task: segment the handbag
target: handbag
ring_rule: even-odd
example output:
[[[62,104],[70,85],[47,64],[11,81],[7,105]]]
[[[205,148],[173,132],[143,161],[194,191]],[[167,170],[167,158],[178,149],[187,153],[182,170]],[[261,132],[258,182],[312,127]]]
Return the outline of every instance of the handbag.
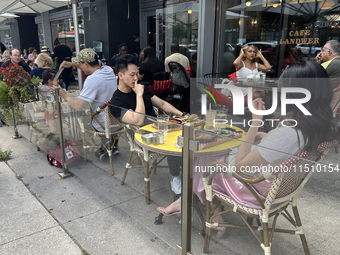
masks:
[[[65,155],[66,163],[68,164],[73,162],[81,157],[81,156],[74,142],[72,140],[65,143]],[[48,151],[47,157],[49,165],[54,165],[62,168],[62,163],[61,165],[62,158],[62,154],[61,147],[59,146],[55,149],[57,150],[52,150],[47,147],[46,150],[46,151]]]

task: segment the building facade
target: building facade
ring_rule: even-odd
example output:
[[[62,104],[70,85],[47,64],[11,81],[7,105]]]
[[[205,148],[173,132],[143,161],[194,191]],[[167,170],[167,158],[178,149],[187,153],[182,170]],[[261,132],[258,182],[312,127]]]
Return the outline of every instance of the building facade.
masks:
[[[133,34],[140,34],[140,47],[153,46],[160,59],[164,60],[170,53],[170,47],[172,43],[178,43],[181,47],[181,52],[189,58],[194,75],[201,77],[207,73],[228,73],[234,71],[232,63],[239,53],[240,48],[245,44],[252,44],[259,48],[272,66],[267,76],[278,77],[286,67],[297,61],[304,60],[314,60],[315,55],[319,53],[325,42],[331,39],[340,40],[340,4],[332,0],[255,0],[251,1],[241,0],[165,0],[161,1],[151,0],[96,0],[87,5],[80,5],[78,12],[78,18],[80,42],[81,47],[93,47],[98,51],[101,57],[106,59],[109,65],[112,56],[118,53],[118,46],[121,42],[130,45]],[[10,26],[13,47],[26,48],[31,46],[38,47],[45,45],[53,50],[53,40],[58,37],[62,43],[74,49],[74,32],[71,9],[65,7],[44,13],[36,17],[24,15],[17,19],[11,19]]]

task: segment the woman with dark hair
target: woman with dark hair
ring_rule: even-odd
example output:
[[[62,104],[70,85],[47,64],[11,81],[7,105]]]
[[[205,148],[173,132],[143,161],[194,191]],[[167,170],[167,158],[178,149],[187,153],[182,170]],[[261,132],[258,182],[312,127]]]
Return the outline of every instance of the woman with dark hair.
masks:
[[[21,56],[25,61],[26,59],[27,61],[28,57],[27,49],[23,49]]]
[[[306,150],[309,152],[317,152],[317,146],[321,143],[327,141],[331,141],[337,138],[337,134],[332,130],[332,111],[330,107],[330,103],[333,95],[328,75],[323,67],[314,62],[303,62],[292,66],[286,69],[279,79],[279,87],[282,88],[294,87],[303,88],[309,91],[311,95],[310,100],[303,105],[311,115],[305,115],[299,108],[292,104],[288,104],[286,115],[281,116],[281,121],[286,119],[285,126],[281,125],[267,133],[262,132],[258,132],[263,116],[252,113],[252,122],[246,135],[244,140],[238,149],[234,149],[227,155],[220,156],[198,157],[195,163],[196,166],[207,166],[214,161],[225,162],[239,170],[245,167],[257,167],[257,170],[262,171],[261,167],[269,164],[273,167],[278,165],[289,158],[294,155]],[[214,178],[212,184],[212,189],[216,192],[229,197],[243,205],[252,208],[261,208],[260,204],[245,186],[239,185],[235,178],[234,178],[224,172],[220,178]],[[272,179],[269,179],[252,185],[263,202],[267,196],[272,183]],[[204,205],[206,201],[206,196],[203,183],[201,177],[203,173],[198,173],[194,180],[193,189]],[[181,208],[180,198],[166,208],[161,207],[157,208],[163,214],[169,216],[179,212]],[[265,110],[264,103],[260,97],[253,101],[254,108],[258,110]],[[287,99],[299,99],[305,96],[301,93],[287,93]],[[221,238],[226,230],[226,227],[217,227],[218,232],[217,237]],[[222,216],[215,216],[215,222],[223,222]],[[254,141],[262,139],[258,146],[252,146]],[[215,214],[220,212],[221,208],[217,207]]]
[[[156,57],[156,53],[154,49],[149,46],[143,49],[144,58],[144,60],[141,64],[139,70],[138,80],[146,84],[150,84],[154,75],[155,74],[159,72],[163,72],[165,71],[165,67],[162,61],[161,61]]]

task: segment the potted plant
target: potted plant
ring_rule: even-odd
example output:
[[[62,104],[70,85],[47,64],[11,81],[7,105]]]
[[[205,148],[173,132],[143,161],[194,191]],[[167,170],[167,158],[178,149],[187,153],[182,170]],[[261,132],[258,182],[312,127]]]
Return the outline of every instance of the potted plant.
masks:
[[[0,106],[2,110],[6,124],[9,125],[12,118],[15,129],[17,136],[17,132],[15,124],[15,119],[20,120],[22,119],[22,108],[20,104],[21,103],[29,102],[30,100],[34,99],[35,91],[33,95],[30,92],[30,85],[32,82],[35,86],[39,82],[40,78],[32,78],[22,67],[17,64],[12,63],[6,68],[0,67]]]

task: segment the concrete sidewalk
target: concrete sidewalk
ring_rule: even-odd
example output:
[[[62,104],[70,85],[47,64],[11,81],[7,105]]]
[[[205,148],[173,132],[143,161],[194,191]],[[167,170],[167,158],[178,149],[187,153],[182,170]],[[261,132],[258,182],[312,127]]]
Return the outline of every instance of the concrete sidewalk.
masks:
[[[0,161],[0,200],[1,204],[0,223],[0,255],[11,254],[73,254],[77,255],[82,253],[81,249],[71,237],[67,234],[58,221],[56,221],[45,206],[39,201],[35,195],[30,192],[28,188],[21,180],[21,176],[15,174],[6,163]]]
[[[8,255],[35,254],[39,255],[53,254],[68,255],[89,254],[93,255],[100,254],[175,254],[174,249],[140,224],[123,211],[97,192],[91,187],[75,176],[64,180],[58,177],[58,168],[48,165],[45,152],[37,151],[36,147],[24,138],[14,140],[6,127],[0,127],[1,150],[12,150],[12,159],[6,162],[0,162],[0,200],[1,204],[0,219],[0,255]]]

